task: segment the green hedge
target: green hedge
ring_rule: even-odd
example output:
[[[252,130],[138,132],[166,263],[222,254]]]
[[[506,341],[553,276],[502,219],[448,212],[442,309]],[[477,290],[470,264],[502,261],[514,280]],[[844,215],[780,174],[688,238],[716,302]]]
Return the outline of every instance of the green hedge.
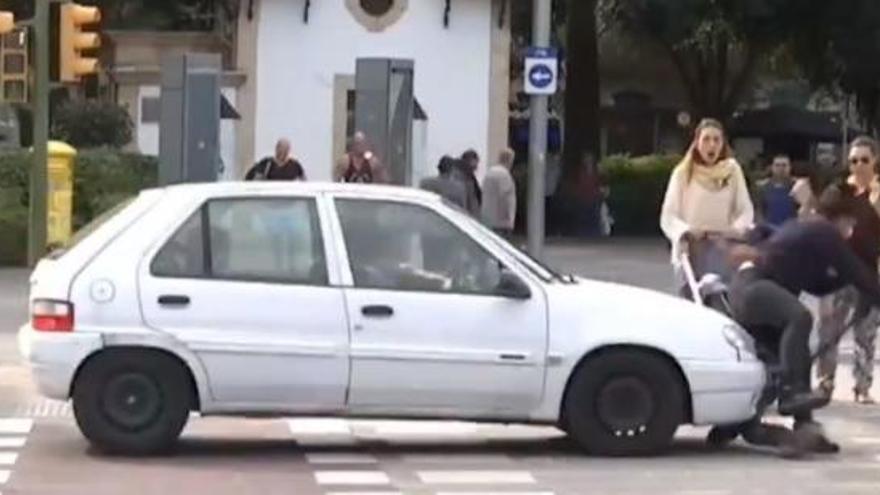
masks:
[[[617,155],[608,157],[600,163],[600,171],[604,184],[610,187],[608,205],[614,220],[614,230],[615,234],[634,235],[655,235],[660,233],[659,220],[661,206],[671,172],[680,160],[681,156],[671,155],[653,155],[634,157]]]
[[[145,188],[155,186],[157,179],[158,161],[153,157],[107,149],[81,150],[76,158],[74,180],[73,227],[77,229],[119,202]],[[0,153],[0,265],[22,265],[26,259],[26,248],[28,213],[28,172],[32,159],[28,152]]]

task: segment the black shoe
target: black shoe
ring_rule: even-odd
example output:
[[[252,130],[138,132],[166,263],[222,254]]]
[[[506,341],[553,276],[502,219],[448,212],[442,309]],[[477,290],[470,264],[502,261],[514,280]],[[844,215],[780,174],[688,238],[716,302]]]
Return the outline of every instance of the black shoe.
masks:
[[[826,406],[830,402],[829,398],[820,392],[812,391],[807,392],[787,393],[782,393],[778,403],[778,410],[780,414],[785,416],[803,413]]]
[[[707,437],[707,443],[714,448],[721,448],[726,446],[737,439],[740,434],[739,426],[716,426],[711,429]]]
[[[795,423],[794,427],[795,431],[801,431],[809,436],[809,450],[814,453],[825,454],[837,454],[841,450],[839,445],[828,438],[821,424],[814,421],[801,421]]]

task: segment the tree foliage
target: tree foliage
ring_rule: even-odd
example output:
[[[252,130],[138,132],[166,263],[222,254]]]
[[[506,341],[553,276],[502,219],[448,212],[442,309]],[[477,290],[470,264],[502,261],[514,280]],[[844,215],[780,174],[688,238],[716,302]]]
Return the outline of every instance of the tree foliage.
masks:
[[[649,42],[661,48],[675,68],[688,95],[693,112],[699,117],[710,116],[725,119],[731,116],[750,88],[760,67],[786,42],[798,23],[791,13],[801,0],[603,0],[600,5],[600,16],[605,24],[624,33],[637,42]]]
[[[120,148],[131,142],[133,135],[133,124],[126,110],[122,107],[114,103],[97,100],[70,100],[60,106],[53,117],[52,128],[52,134],[55,139],[59,139],[77,148],[91,148],[108,146],[114,148]]]
[[[815,87],[841,92],[854,97],[863,125],[874,133],[880,130],[880,33],[880,3],[875,0],[837,0],[833,2],[818,0],[803,0],[797,13],[801,24],[798,35],[794,36],[788,46],[791,56],[807,78]]]

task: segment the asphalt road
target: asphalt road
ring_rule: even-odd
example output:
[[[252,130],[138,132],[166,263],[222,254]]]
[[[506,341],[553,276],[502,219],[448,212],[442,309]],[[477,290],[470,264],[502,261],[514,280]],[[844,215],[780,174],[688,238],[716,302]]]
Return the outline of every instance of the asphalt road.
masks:
[[[880,413],[839,404],[827,426],[846,447],[842,454],[792,462],[739,444],[716,452],[702,442],[703,430],[683,429],[672,451],[663,457],[640,459],[610,459],[585,457],[555,429],[462,423],[320,420],[311,419],[275,420],[192,419],[178,450],[168,457],[140,459],[104,457],[90,449],[77,432],[71,420],[60,418],[0,422],[0,444],[13,445],[0,454],[1,481],[2,493],[69,495],[166,495],[170,493],[314,495],[321,494],[544,494],[719,495],[766,494],[771,495],[877,494],[880,489]]]

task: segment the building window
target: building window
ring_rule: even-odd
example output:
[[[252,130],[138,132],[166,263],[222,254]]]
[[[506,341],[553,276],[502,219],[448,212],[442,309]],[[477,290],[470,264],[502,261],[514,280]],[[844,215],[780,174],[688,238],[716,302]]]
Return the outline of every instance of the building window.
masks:
[[[160,97],[144,97],[141,101],[141,112],[140,119],[142,123],[159,123],[160,119],[161,105]]]
[[[402,18],[408,7],[409,0],[346,0],[346,6],[354,18],[369,31],[374,32],[381,32],[393,25]]]

